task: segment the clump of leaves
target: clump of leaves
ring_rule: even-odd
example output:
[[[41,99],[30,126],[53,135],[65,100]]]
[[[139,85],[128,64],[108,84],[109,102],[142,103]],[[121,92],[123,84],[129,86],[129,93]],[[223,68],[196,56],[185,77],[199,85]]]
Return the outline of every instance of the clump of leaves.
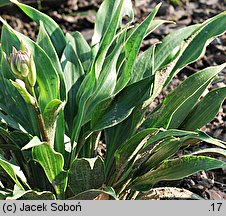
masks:
[[[161,43],[152,45],[147,51],[139,54],[140,47],[144,38],[155,29],[168,21],[162,20],[153,20],[160,6],[156,6],[148,17],[139,25],[131,27],[134,17],[131,0],[105,0],[98,11],[91,46],[79,32],[64,35],[61,29],[50,17],[27,5],[11,0],[40,26],[37,41],[33,41],[24,35],[14,30],[2,19],[3,26],[1,34],[0,99],[0,193],[1,199],[96,199],[106,198],[117,199],[134,199],[142,191],[147,191],[160,181],[181,179],[199,171],[226,167],[226,163],[213,157],[203,155],[218,154],[222,156],[226,155],[224,142],[210,137],[200,129],[216,115],[226,95],[226,87],[211,90],[204,98],[203,94],[215,77],[225,66],[224,64],[207,68],[196,73],[188,78],[165,98],[162,103],[146,116],[146,112],[149,106],[161,91],[182,68],[198,59],[204,51],[206,46],[216,37],[224,33],[226,29],[226,11],[200,24],[194,25],[177,30],[164,38]],[[202,140],[216,147],[196,151],[191,155],[178,156],[178,152],[189,146],[198,146]],[[105,155],[100,154],[101,141],[107,145]],[[127,15],[127,23],[121,21]]]

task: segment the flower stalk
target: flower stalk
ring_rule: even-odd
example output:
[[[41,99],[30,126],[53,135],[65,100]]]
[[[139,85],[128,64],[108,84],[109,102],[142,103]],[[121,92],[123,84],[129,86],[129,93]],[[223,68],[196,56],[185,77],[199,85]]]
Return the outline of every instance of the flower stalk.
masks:
[[[10,66],[12,75],[15,77],[15,81],[10,80],[13,86],[16,87],[19,92],[24,99],[28,104],[31,104],[34,110],[35,114],[38,124],[42,140],[48,143],[49,141],[48,135],[45,128],[45,124],[37,101],[34,89],[34,87],[36,83],[36,68],[35,63],[33,59],[32,53],[28,50],[22,41],[21,42],[21,46],[19,52],[14,46],[12,52],[9,57],[8,62]]]

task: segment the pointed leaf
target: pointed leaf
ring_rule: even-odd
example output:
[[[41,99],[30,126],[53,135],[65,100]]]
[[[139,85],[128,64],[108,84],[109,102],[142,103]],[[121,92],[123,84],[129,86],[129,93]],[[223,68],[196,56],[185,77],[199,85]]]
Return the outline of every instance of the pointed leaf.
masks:
[[[191,154],[196,155],[217,155],[223,157],[225,157],[226,159],[226,151],[225,149],[215,148],[205,148],[207,149],[202,149],[194,152]]]
[[[11,0],[11,2],[12,2],[18,6],[26,14],[32,19],[39,25],[40,23],[40,19],[44,24],[45,28],[47,32],[50,37],[53,44],[56,49],[58,56],[61,56],[63,52],[63,50],[66,44],[66,41],[64,35],[62,31],[56,22],[48,16],[33,8],[27,5],[20,3],[16,0]]]
[[[72,42],[73,46],[75,49],[77,55],[82,65],[85,72],[88,72],[89,66],[90,68],[91,54],[91,49],[89,45],[83,36],[80,32],[76,31],[76,33],[75,31],[71,37],[69,37],[71,42]]]
[[[93,37],[92,40],[92,46],[93,46],[99,43],[109,27],[111,20],[115,18],[114,15],[118,5],[119,5],[120,1],[120,0],[113,1],[109,0],[105,0],[101,5],[96,16],[94,31]],[[131,0],[124,0],[123,11],[123,12],[121,15],[122,17],[128,15],[130,19],[129,22],[131,22],[132,21],[134,16],[132,6]]]
[[[37,43],[46,53],[50,58],[52,62],[54,67],[58,74],[60,79],[60,91],[61,99],[62,101],[66,100],[66,91],[65,82],[61,66],[60,62],[55,49],[47,32],[42,21],[40,21],[40,26],[38,35],[37,39]]]
[[[193,174],[200,171],[204,170],[206,171],[219,168],[224,168],[226,167],[226,163],[222,161],[213,158],[202,156],[185,156],[180,158],[172,160],[165,161],[160,167],[155,170],[150,171],[144,175],[140,177],[136,178],[136,179],[132,184],[131,186],[136,190],[141,191],[149,190],[155,184],[158,182],[162,181],[177,180],[184,178]]]
[[[150,122],[149,127],[155,127],[176,128],[182,123],[203,93],[210,83],[213,78],[225,67],[224,63],[223,65],[212,67],[207,68],[193,75],[188,78],[180,85],[166,97],[161,106],[157,111],[151,114],[151,119],[146,121]]]
[[[139,105],[147,98],[147,93],[149,96],[149,93],[151,88],[151,84],[152,76],[151,78],[147,78],[136,83],[130,85],[126,87],[126,88],[113,98],[107,99],[99,104],[95,109],[92,115],[91,122],[92,131],[93,130],[99,130],[101,129],[110,127],[115,125],[119,123],[129,116],[135,107]]]
[[[214,119],[214,118],[217,114],[218,113],[221,106],[226,97],[226,87],[222,87],[224,88],[215,89],[209,92],[194,108],[189,114],[180,127],[180,128],[188,130],[194,130],[202,127]]]
[[[140,132],[133,136],[127,141],[121,145],[119,149],[116,151],[114,155],[116,160],[116,168],[117,172],[121,171],[125,171],[124,170],[127,165],[137,154],[142,148],[151,136],[158,132],[158,129],[152,128],[151,129],[147,129]]]
[[[169,82],[175,74],[185,66],[197,60],[202,54],[205,50],[206,46],[216,37],[222,34],[226,31],[226,11],[225,11],[221,13],[212,18],[211,18],[202,24],[202,28],[192,36],[192,38],[186,42],[187,46],[171,73],[166,83],[170,83]]]
[[[126,86],[130,79],[138,52],[139,52],[139,49],[147,31],[159,8],[161,4],[160,4],[156,6],[152,12],[137,28],[130,36],[126,42],[125,47],[125,52],[127,61],[124,70],[123,68],[123,72],[120,77],[117,83],[115,93],[116,91],[116,93],[120,91]]]

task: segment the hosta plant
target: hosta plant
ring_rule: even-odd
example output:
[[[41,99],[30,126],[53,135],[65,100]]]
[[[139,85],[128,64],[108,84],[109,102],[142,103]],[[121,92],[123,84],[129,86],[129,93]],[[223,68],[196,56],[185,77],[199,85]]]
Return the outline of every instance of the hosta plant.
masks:
[[[208,170],[226,167],[226,163],[210,155],[226,156],[225,143],[211,137],[199,129],[214,118],[226,96],[226,87],[211,90],[208,94],[203,94],[217,75],[226,65],[224,64],[207,68],[192,75],[184,81],[174,90],[154,109],[150,111],[149,107],[162,90],[181,69],[200,58],[208,44],[216,37],[224,33],[226,29],[226,12],[221,13],[201,24],[192,25],[175,31],[164,38],[161,43],[155,44],[141,54],[140,49],[143,39],[161,25],[170,21],[154,19],[160,6],[156,6],[148,17],[138,25],[133,25],[133,13],[131,0],[104,0],[96,16],[95,26],[91,44],[87,43],[83,36],[78,32],[64,34],[57,24],[48,16],[29,6],[12,0],[19,8],[39,25],[39,31],[36,42],[11,28],[4,19],[0,19],[3,24],[1,35],[0,98],[0,199],[136,199],[140,192],[148,191],[161,181],[168,181],[181,179],[202,170]],[[191,154],[183,154],[183,150],[192,145],[196,150]],[[212,148],[202,148],[201,141],[211,144]]]

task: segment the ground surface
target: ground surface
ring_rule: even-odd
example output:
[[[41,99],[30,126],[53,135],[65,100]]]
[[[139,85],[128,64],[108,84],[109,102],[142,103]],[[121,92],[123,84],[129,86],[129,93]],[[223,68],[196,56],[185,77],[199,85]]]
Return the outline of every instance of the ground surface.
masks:
[[[222,11],[226,10],[226,0],[185,0],[180,4],[172,4],[176,0],[162,1],[163,4],[158,14],[158,18],[175,21],[177,24],[170,24],[163,26],[158,29],[144,41],[142,48],[144,50],[154,43],[162,39],[162,37],[175,29],[192,24],[199,23],[213,16]],[[60,25],[64,32],[81,31],[88,41],[91,40],[93,25],[94,27],[95,14],[102,0],[72,0],[66,1],[58,0],[56,1],[48,0],[40,5],[39,8],[50,16]],[[194,192],[207,199],[226,199],[226,170],[218,170],[214,172],[203,172],[195,175],[182,181],[174,183],[168,186],[179,186]],[[220,64],[226,61],[226,34],[214,40],[208,47],[205,55],[197,62],[188,66],[174,79],[169,87],[164,90],[160,97],[156,99],[156,103],[162,100],[166,94],[176,86],[184,79],[199,70],[208,66]],[[17,30],[35,39],[37,34],[38,29],[37,25],[28,18],[15,7],[0,8],[0,15],[4,18]],[[226,141],[226,103],[224,103],[222,108],[216,118],[209,124],[203,128],[209,134],[219,139]],[[142,21],[160,1],[158,0],[134,0],[136,22]],[[219,76],[215,84],[211,88],[226,86],[226,69]],[[21,2],[36,2],[31,0]]]

